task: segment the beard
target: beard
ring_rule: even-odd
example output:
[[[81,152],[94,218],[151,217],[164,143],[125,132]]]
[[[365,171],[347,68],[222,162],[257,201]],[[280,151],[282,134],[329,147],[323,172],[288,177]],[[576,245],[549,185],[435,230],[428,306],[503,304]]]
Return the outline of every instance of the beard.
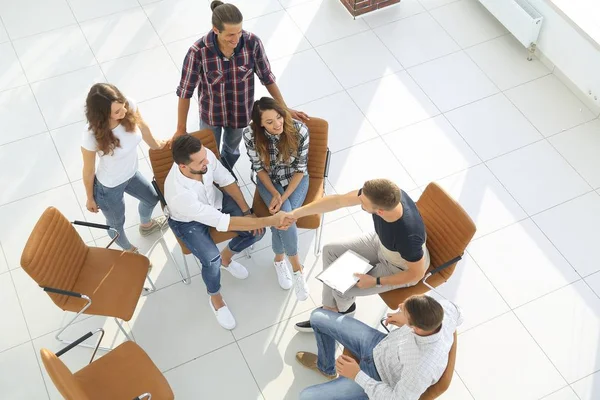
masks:
[[[206,174],[207,170],[207,166],[205,166],[203,170],[195,170],[189,167],[188,168],[191,174],[201,175]]]

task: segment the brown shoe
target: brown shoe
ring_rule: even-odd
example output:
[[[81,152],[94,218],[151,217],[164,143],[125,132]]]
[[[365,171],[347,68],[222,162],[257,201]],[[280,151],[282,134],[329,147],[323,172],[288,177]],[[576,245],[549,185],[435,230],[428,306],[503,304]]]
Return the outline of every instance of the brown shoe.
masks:
[[[301,351],[296,353],[296,358],[300,364],[308,368],[316,371],[330,380],[336,379],[338,377],[337,373],[333,375],[326,374],[320,370],[317,366],[317,361],[318,357],[316,354],[308,352],[303,352]]]

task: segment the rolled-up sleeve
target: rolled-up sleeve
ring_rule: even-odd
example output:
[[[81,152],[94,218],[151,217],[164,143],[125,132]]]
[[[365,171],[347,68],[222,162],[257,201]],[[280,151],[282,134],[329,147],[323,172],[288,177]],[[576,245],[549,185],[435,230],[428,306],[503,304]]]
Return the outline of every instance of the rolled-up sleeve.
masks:
[[[247,154],[251,162],[251,167],[253,171],[258,172],[264,169],[260,158],[256,150],[255,140],[252,128],[248,127],[243,130],[243,136],[246,148]]]
[[[198,84],[199,77],[201,72],[201,58],[198,49],[194,46],[192,46],[187,53],[183,63],[181,77],[179,85],[176,91],[177,96],[181,98],[192,98],[194,91]]]
[[[255,65],[254,69],[256,74],[261,82],[264,86],[269,85],[275,83],[275,76],[272,71],[269,61],[266,55],[264,47],[261,40],[257,37],[254,38],[256,42],[253,53],[255,61]]]
[[[195,198],[191,192],[185,192],[173,197],[170,201],[169,206],[177,210],[178,214],[184,215],[189,219],[216,228],[219,232],[224,232],[228,231],[230,220],[230,215],[221,212],[214,207],[201,203]]]
[[[297,163],[295,167],[297,173],[305,173],[307,170],[308,157],[309,149],[309,133],[308,128],[304,123],[299,123],[298,132],[299,136],[298,149]]]
[[[209,156],[209,167],[213,168],[213,179],[215,183],[221,187],[227,186],[235,182],[235,178],[233,176],[211,152]]]

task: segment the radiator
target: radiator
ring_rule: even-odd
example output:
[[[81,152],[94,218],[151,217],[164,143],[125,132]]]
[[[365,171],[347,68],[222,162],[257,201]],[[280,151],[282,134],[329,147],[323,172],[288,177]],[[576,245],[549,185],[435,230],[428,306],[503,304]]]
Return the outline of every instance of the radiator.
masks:
[[[530,54],[534,52],[544,17],[525,0],[478,0],[482,5],[486,7],[488,11],[506,27],[517,40],[530,50]]]

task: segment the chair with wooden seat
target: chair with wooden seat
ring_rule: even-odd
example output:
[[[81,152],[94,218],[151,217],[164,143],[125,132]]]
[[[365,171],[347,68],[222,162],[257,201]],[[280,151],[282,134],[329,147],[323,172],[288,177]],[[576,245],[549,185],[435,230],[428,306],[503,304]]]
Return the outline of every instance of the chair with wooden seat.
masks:
[[[430,183],[416,203],[424,222],[427,236],[427,246],[432,260],[424,279],[415,286],[397,289],[379,294],[389,308],[395,309],[409,297],[413,295],[423,294],[447,281],[452,275],[466,248],[476,232],[476,226],[463,207],[436,183]],[[431,400],[436,398],[446,391],[450,384],[454,369],[456,355],[457,339],[455,332],[454,343],[450,351],[448,364],[444,373],[438,382],[430,387],[420,398],[420,400]],[[353,356],[345,348],[344,353]]]
[[[308,171],[309,177],[309,187],[303,205],[309,204],[321,198],[325,195],[325,181],[328,175],[330,155],[328,147],[328,122],[320,118],[312,117],[306,123],[309,133]],[[298,228],[311,229],[317,229],[314,252],[317,257],[320,253],[324,218],[323,214],[308,215],[297,220],[296,224]],[[253,204],[255,214],[259,217],[265,217],[271,215],[266,205],[260,196],[258,190],[255,190]],[[256,184],[256,179],[253,172],[253,180]]]
[[[91,247],[86,245],[70,222],[55,207],[48,207],[38,221],[29,237],[22,254],[20,263],[23,269],[49,296],[54,303],[64,311],[70,311],[77,314],[56,334],[56,339],[66,343],[71,343],[61,338],[61,334],[82,314],[113,317],[120,330],[130,339],[119,320],[130,321],[141,295],[146,278],[154,286],[147,276],[150,266],[150,260],[143,255],[106,248]],[[77,221],[72,224],[111,230],[110,226]],[[115,238],[107,247],[114,243]]]
[[[127,341],[121,344],[102,357],[94,361],[95,351],[88,365],[73,374],[66,365],[58,358],[76,345],[91,337],[95,333],[100,332],[105,333],[101,328],[96,331],[88,333],[55,354],[46,348],[42,348],[40,352],[41,358],[45,368],[52,381],[65,400],[105,400],[109,399],[120,400],[139,400],[144,399],[151,400],[174,400],[174,395],[171,388],[166,379],[146,353],[135,342]]]
[[[173,164],[173,160],[171,146],[167,145],[161,149],[153,150],[149,149],[149,157],[154,177],[152,183],[161,201],[163,212],[168,216],[168,209],[163,195],[164,191],[164,184],[167,176]],[[217,148],[217,143],[212,129],[204,129],[188,134],[197,138],[201,141],[202,145],[211,150],[218,159],[220,159],[220,153]],[[180,269],[176,262],[175,264],[185,284],[190,284],[191,278],[187,262],[186,255],[193,254],[176,235],[177,240],[182,252],[185,269],[185,273]],[[229,240],[237,236],[236,232],[220,232],[211,227],[210,232],[211,237],[216,244]],[[250,257],[249,251],[246,251],[246,256]]]

